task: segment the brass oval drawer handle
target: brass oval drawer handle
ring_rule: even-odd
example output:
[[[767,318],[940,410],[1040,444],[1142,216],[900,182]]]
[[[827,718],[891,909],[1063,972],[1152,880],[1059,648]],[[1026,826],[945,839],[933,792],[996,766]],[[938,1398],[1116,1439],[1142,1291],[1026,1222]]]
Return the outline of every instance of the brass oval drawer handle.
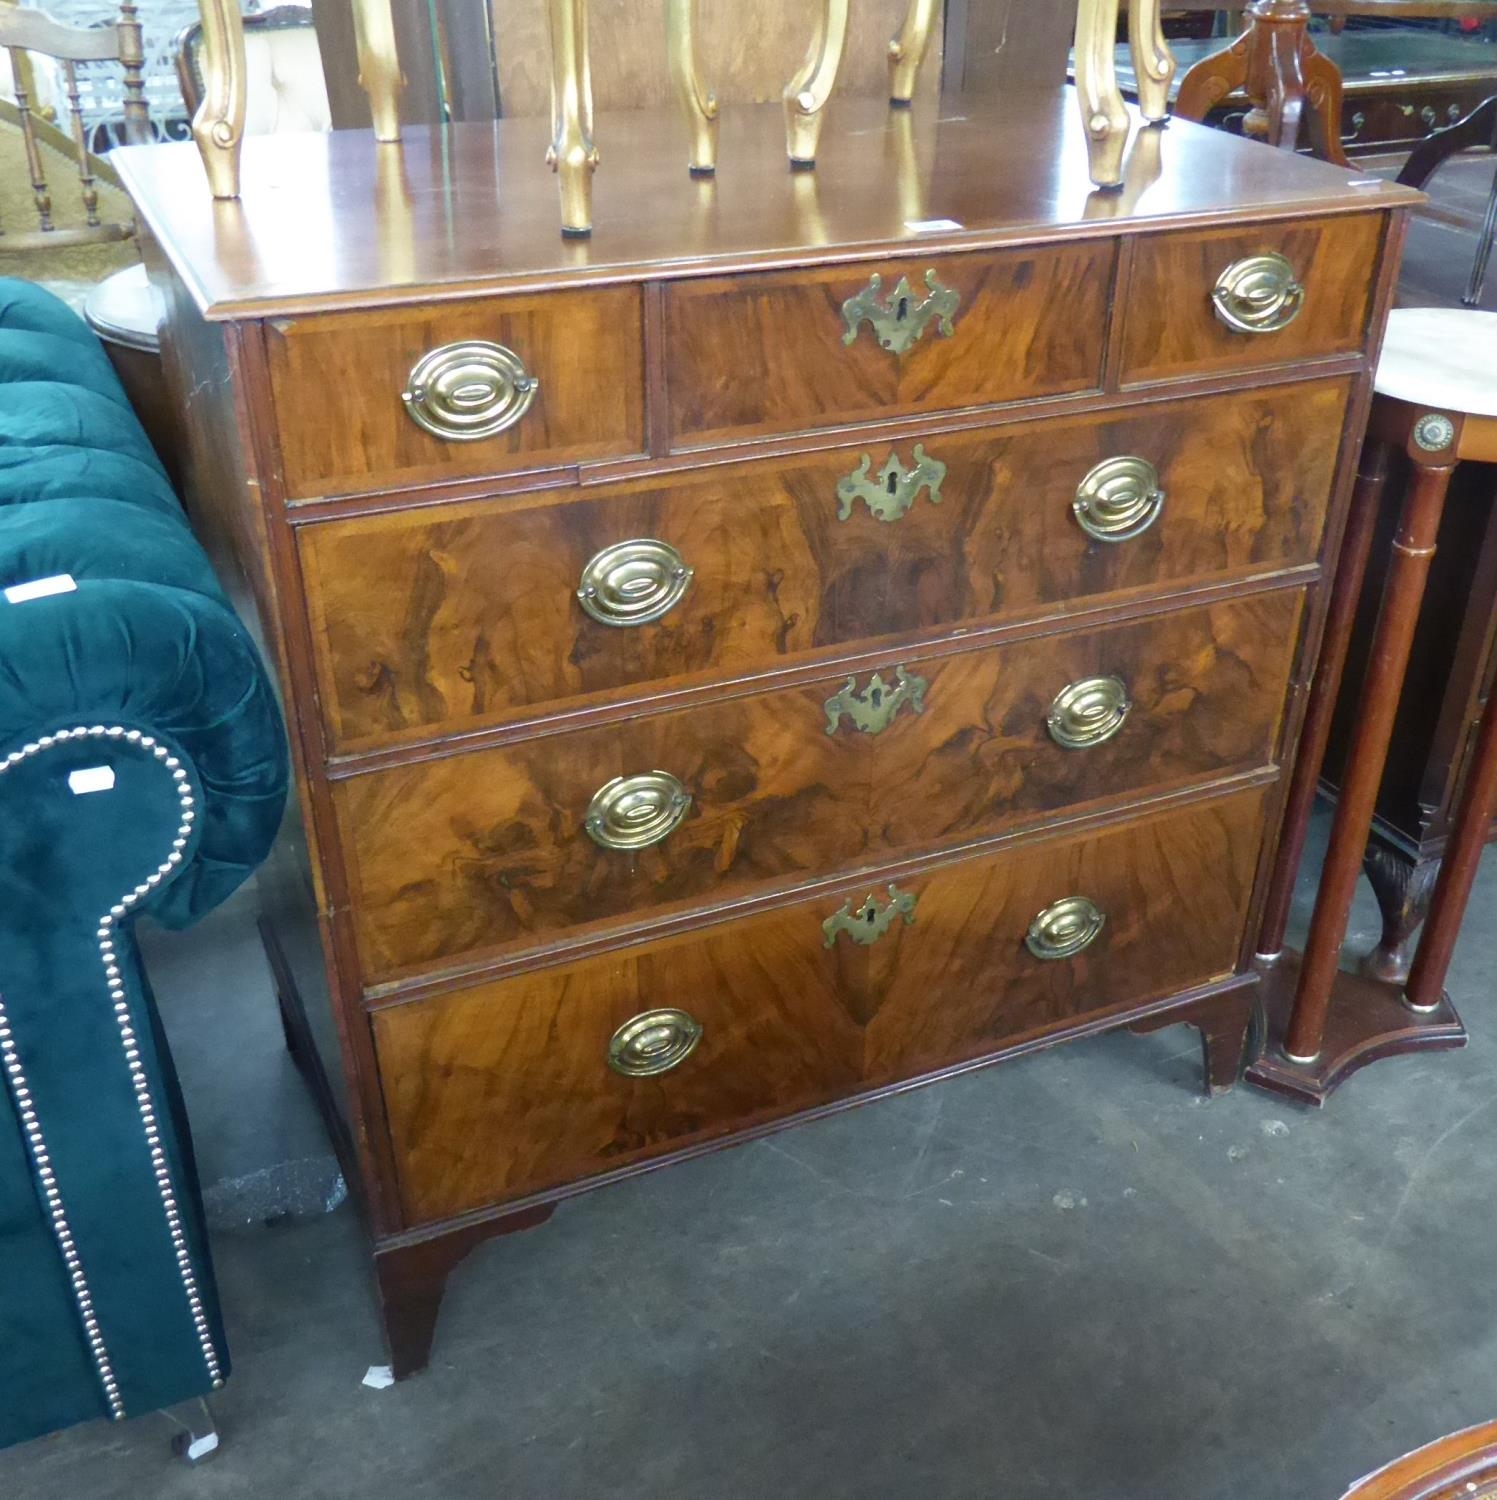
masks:
[[[829,736],[836,732],[843,714],[847,716],[857,731],[876,735],[885,729],[907,702],[914,713],[923,713],[925,693],[929,685],[925,679],[897,665],[894,684],[886,684],[879,673],[875,672],[862,692],[856,691],[856,677],[849,677],[843,688],[826,700],[824,706],[828,721],[826,732]]]
[[[940,488],[946,473],[946,464],[927,456],[922,445],[917,444],[913,450],[915,462],[912,468],[906,470],[893,450],[877,475],[870,478],[871,455],[864,453],[858,468],[840,479],[837,484],[838,520],[847,521],[851,516],[855,503],[861,499],[875,519],[891,523],[906,514],[923,488],[928,488],[930,503],[939,504],[941,500]]]
[[[913,893],[900,891],[895,883],[887,886],[888,900],[882,907],[873,893],[869,895],[858,909],[853,911],[850,897],[838,911],[822,923],[826,948],[833,947],[840,933],[846,932],[857,945],[869,946],[881,938],[898,917],[902,917],[906,925],[913,925],[918,897]]]
[[[1038,959],[1049,961],[1063,960],[1079,954],[1091,945],[1102,932],[1106,919],[1098,907],[1084,896],[1070,896],[1057,901],[1043,909],[1031,922],[1024,941],[1029,952]]]
[[[1292,263],[1282,255],[1274,252],[1237,260],[1223,271],[1211,295],[1214,309],[1219,320],[1233,331],[1249,334],[1265,334],[1283,330],[1300,314],[1304,299],[1304,286],[1297,280]]]
[[[1063,688],[1053,701],[1047,719],[1048,733],[1057,744],[1068,749],[1083,749],[1098,746],[1113,738],[1123,727],[1132,706],[1125,682],[1114,676],[1099,676],[1076,681]]]
[[[878,300],[883,281],[879,273],[872,274],[868,286],[843,303],[844,345],[851,345],[857,337],[862,321],[868,321],[880,346],[899,356],[920,339],[929,323],[936,319],[942,336],[951,336],[954,330],[954,317],[960,301],[960,293],[940,285],[936,270],[928,269],[923,277],[929,294],[919,299],[903,274],[885,301]]]
[[[702,1026],[687,1012],[674,1008],[662,1008],[642,1013],[625,1022],[614,1032],[608,1047],[608,1066],[622,1076],[639,1078],[656,1076],[672,1070],[686,1060],[696,1048],[703,1034]]]
[[[1072,509],[1078,524],[1084,532],[1096,540],[1109,543],[1120,543],[1139,536],[1155,523],[1162,511],[1166,496],[1160,487],[1157,469],[1148,460],[1135,456],[1118,456],[1103,461],[1089,471],[1078,487]]]
[[[591,838],[603,848],[611,850],[638,850],[659,843],[679,826],[690,807],[691,798],[681,781],[668,773],[658,770],[626,777],[616,777],[598,790],[591,800],[585,816],[585,828]]]
[[[615,544],[598,552],[584,567],[576,597],[584,611],[595,621],[610,627],[634,627],[660,620],[685,596],[694,575],[676,548],[653,538],[639,538]]]
[[[527,372],[519,356],[505,346],[485,341],[470,341],[444,345],[424,355],[412,369],[402,399],[410,418],[426,431],[438,437],[456,441],[477,441],[493,436],[518,422],[532,406],[540,381]]]

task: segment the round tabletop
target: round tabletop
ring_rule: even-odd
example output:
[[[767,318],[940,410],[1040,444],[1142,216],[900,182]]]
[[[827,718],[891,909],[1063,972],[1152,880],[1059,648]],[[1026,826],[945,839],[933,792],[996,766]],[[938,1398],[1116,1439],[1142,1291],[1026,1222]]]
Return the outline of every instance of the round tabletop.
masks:
[[[144,264],[139,264],[116,273],[93,288],[86,300],[84,310],[85,318],[96,334],[105,342],[159,354],[159,329],[165,314],[162,298],[150,282]]]
[[[1375,382],[1377,393],[1423,407],[1474,416],[1497,416],[1497,313],[1454,308],[1395,309],[1390,315]]]

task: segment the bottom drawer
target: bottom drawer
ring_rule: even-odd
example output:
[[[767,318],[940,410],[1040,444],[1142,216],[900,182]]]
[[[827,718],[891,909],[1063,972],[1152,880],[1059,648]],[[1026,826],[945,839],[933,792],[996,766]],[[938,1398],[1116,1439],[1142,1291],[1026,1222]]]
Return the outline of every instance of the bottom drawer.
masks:
[[[552,1188],[992,1052],[1106,1011],[1120,1011],[1230,974],[1234,968],[1261,839],[1264,789],[1140,817],[1109,829],[938,865],[878,889],[812,900],[702,931],[375,1012],[372,1020],[403,1204],[409,1223],[429,1221]]]

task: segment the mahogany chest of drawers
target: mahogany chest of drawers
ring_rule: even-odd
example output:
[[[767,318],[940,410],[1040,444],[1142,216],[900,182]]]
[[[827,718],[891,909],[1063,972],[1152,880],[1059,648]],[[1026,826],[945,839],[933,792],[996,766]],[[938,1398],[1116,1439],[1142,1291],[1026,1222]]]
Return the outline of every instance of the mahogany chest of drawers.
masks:
[[[285,690],[299,767],[307,863],[266,886],[270,945],[294,1041],[321,1041],[369,1218],[397,1374],[424,1362],[446,1273],[480,1237],[540,1220],[568,1193],[861,1099],[1081,1033],[1188,1021],[1202,1029],[1213,1087],[1236,1078],[1253,1007],[1252,930],[1315,645],[1409,193],[1189,125],[1139,137],[1121,193],[1092,193],[1073,102],[1060,92],[912,116],[839,101],[814,175],[784,172],[776,109],[727,117],[716,183],[687,180],[672,118],[613,119],[590,243],[557,240],[539,126],[463,127],[377,148],[365,133],[249,141],[242,201],[209,204],[191,146],[125,152],[122,170],[154,239],[150,261],[171,305],[165,358],[191,433],[190,488],[199,524],[253,599]]]

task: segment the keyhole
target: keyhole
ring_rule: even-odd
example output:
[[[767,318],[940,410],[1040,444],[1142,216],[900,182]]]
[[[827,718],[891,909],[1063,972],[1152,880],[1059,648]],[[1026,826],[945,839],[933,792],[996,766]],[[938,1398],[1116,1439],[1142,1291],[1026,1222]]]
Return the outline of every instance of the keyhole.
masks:
[[[896,495],[898,480],[898,476],[891,472],[887,477],[887,492],[891,497]]]
[[[881,706],[882,696],[882,691],[878,688],[873,688],[870,693],[870,701],[872,706],[876,709]]]
[[[898,301],[896,313],[896,321],[901,322],[905,320],[908,314],[909,306],[909,298],[902,296]]]
[[[872,907],[865,908],[864,914],[865,920],[871,924],[876,921],[876,913]]]

